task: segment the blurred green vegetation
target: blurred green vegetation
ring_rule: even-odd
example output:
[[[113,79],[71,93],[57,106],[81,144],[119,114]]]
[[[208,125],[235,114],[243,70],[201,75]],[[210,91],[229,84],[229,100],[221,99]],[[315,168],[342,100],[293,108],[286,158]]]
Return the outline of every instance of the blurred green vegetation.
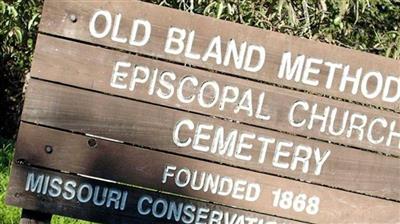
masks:
[[[22,89],[25,81],[25,76],[29,70],[39,21],[42,2],[41,0],[28,0],[6,1],[0,0],[0,72],[0,136],[7,138],[13,138],[16,132],[23,99]]]
[[[244,0],[229,1],[193,0],[146,0],[152,3],[226,20],[301,37],[377,54],[400,60],[400,0],[262,0],[258,1]],[[4,199],[10,168],[15,136],[17,129],[23,101],[23,86],[29,70],[38,28],[43,0],[0,0],[0,140],[0,224],[18,223],[20,210],[4,205]],[[82,223],[86,222],[55,216],[52,222],[61,224]]]
[[[25,77],[29,70],[40,14],[42,2],[33,0],[5,1],[0,0],[0,5],[0,105],[0,201],[0,223],[8,224],[11,223],[18,223],[20,213],[19,209],[6,206],[4,203],[5,194],[9,177],[10,163],[14,147],[13,141],[16,131],[23,98],[23,88]]]
[[[13,147],[13,143],[11,140],[7,140],[0,138],[0,194],[0,223],[8,224],[9,223],[18,223],[18,219],[20,215],[19,209],[11,207],[4,205],[4,201],[8,182],[8,177],[10,166],[9,167],[12,157]]]

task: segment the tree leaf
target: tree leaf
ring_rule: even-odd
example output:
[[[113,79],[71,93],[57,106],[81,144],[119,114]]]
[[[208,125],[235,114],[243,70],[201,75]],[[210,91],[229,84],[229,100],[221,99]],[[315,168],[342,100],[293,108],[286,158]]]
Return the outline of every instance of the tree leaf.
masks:
[[[0,1],[0,13],[3,14],[6,12],[6,5],[4,1]]]
[[[36,21],[37,17],[38,19],[39,13],[35,13],[31,19],[29,20],[28,25],[28,30],[31,30],[32,26]]]
[[[218,5],[218,9],[216,18],[219,18],[217,19],[221,18],[221,16],[225,7],[224,3],[223,2],[222,0]]]
[[[23,36],[21,29],[18,27],[14,27],[13,29],[13,33],[16,38],[17,42],[20,43],[22,42]]]

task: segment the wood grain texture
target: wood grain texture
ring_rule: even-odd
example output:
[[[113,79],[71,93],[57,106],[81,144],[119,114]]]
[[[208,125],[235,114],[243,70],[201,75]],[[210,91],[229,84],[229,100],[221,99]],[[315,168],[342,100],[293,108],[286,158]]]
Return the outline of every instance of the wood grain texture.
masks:
[[[177,203],[189,204],[196,207],[225,212],[230,214],[252,218],[262,219],[266,223],[270,222],[279,223],[301,223],[295,221],[275,217],[258,213],[245,211],[237,209],[219,205],[197,201],[192,199],[188,199],[147,190],[120,185],[79,176],[21,165],[13,165],[11,181],[7,195],[7,204],[30,209],[40,211],[96,222],[113,224],[144,223],[160,224],[171,223],[183,223],[182,221],[178,222],[167,218],[156,218],[150,214],[148,215],[141,215],[138,211],[138,202],[141,197],[145,195],[149,196],[154,200],[161,198],[169,202],[173,201]],[[118,211],[102,206],[96,206],[92,203],[81,203],[75,198],[72,200],[66,200],[61,197],[54,198],[47,194],[43,195],[30,192],[25,190],[26,179],[29,172],[33,172],[38,175],[44,174],[45,175],[61,177],[63,181],[72,180],[76,182],[78,186],[83,183],[89,184],[92,186],[98,186],[117,189],[124,191],[128,191],[128,196],[126,206],[123,211]],[[144,209],[148,209],[147,204]]]
[[[237,166],[257,171],[275,174],[367,194],[396,200],[400,200],[400,191],[397,187],[400,183],[400,159],[347,148],[312,140],[239,124],[224,120],[202,116],[134,101],[48,83],[37,80],[31,80],[29,86],[22,119],[26,121],[83,133],[87,133],[145,146],[179,154]],[[229,156],[216,153],[207,153],[193,150],[191,145],[182,148],[177,146],[172,140],[172,136],[175,124],[182,119],[190,119],[195,123],[201,123],[224,127],[226,133],[230,130],[236,129],[240,132],[254,133],[258,136],[265,136],[277,139],[277,141],[292,141],[296,145],[305,145],[321,149],[321,154],[327,150],[331,150],[331,154],[324,166],[321,175],[317,176],[312,173],[316,166],[315,162],[310,162],[310,172],[302,173],[300,165],[296,170],[282,169],[272,166],[276,143],[270,145],[265,162],[259,163],[257,159],[262,147],[262,143],[258,141],[249,141],[254,147],[247,152],[255,159],[247,161],[237,159]],[[181,129],[182,139],[193,137],[194,132],[187,129]],[[294,148],[284,149],[293,155]],[[287,162],[291,162],[290,158],[283,158]],[[208,145],[207,141],[202,143]]]
[[[307,102],[310,106],[318,104],[318,114],[323,114],[325,107],[337,108],[336,118],[334,118],[334,130],[341,130],[342,123],[346,122],[345,130],[350,129],[350,118],[343,118],[346,110],[350,114],[359,114],[367,116],[369,124],[374,118],[384,118],[389,124],[392,120],[398,122],[396,127],[400,127],[400,117],[396,114],[364,107],[353,104],[342,102],[280,88],[240,79],[221,75],[150,59],[68,41],[51,37],[40,35],[36,48],[35,57],[31,71],[31,76],[66,84],[131,98],[182,109],[230,119],[267,128],[315,138],[393,155],[400,156],[399,140],[395,136],[388,147],[385,140],[378,144],[374,144],[367,140],[367,124],[360,140],[357,130],[353,130],[351,136],[346,136],[347,131],[336,136],[327,131],[330,122],[328,118],[326,130],[321,132],[322,121],[316,120],[311,129],[305,125],[296,128],[289,123],[288,116],[294,103],[301,101]],[[184,96],[190,96],[198,93],[201,85],[206,81],[215,80],[221,88],[221,94],[223,86],[234,86],[240,88],[240,96],[248,89],[252,90],[253,115],[258,105],[260,93],[265,93],[262,109],[262,115],[268,114],[272,118],[268,121],[249,116],[244,110],[234,113],[235,106],[239,103],[240,98],[234,103],[227,103],[223,112],[219,108],[219,102],[210,108],[203,108],[196,99],[191,103],[183,103],[178,100],[176,92],[181,79],[190,75],[196,77],[199,81],[198,88],[194,89],[191,85],[184,85]],[[177,77],[173,84],[175,88],[175,92],[169,100],[159,98],[155,92],[152,96],[148,92],[151,76],[145,84],[137,84],[134,90],[111,88],[110,81],[116,61],[130,62],[132,68],[120,68],[119,72],[126,72],[130,75],[120,83],[129,84],[134,65],[139,65],[147,67],[151,70],[168,71],[175,73]],[[377,124],[372,132],[375,139],[381,136],[387,137],[389,133],[389,127],[383,128]],[[301,120],[305,119],[309,121],[310,113],[298,108],[295,114],[295,119]],[[212,98],[214,94],[209,92],[205,97]],[[156,83],[157,88],[162,88]],[[356,124],[361,122],[356,120]]]
[[[218,71],[234,74],[239,76],[309,91],[316,93],[328,95],[359,102],[385,107],[400,112],[400,101],[392,103],[385,102],[379,97],[368,99],[361,95],[359,90],[355,95],[350,93],[350,87],[341,92],[337,89],[341,80],[335,79],[331,89],[327,90],[324,86],[328,77],[328,67],[322,67],[320,75],[314,76],[322,83],[317,86],[310,86],[297,82],[281,79],[277,76],[282,54],[287,51],[292,52],[293,57],[299,55],[321,59],[335,63],[347,64],[351,66],[351,74],[355,74],[356,69],[361,67],[366,71],[379,71],[385,75],[399,76],[400,65],[398,61],[375,55],[347,49],[290,36],[206,17],[183,12],[137,1],[120,1],[114,3],[110,1],[66,1],[52,0],[46,1],[40,26],[40,31],[101,45],[108,46],[157,57]],[[182,55],[175,55],[167,54],[163,51],[168,29],[173,26],[196,32],[196,38],[192,51],[197,52],[202,52],[206,49],[211,38],[219,35],[223,41],[223,47],[232,37],[238,43],[245,41],[250,44],[262,45],[266,50],[266,64],[261,71],[254,73],[238,70],[233,65],[227,66],[218,65],[214,62],[206,62],[186,58]],[[136,47],[111,41],[110,37],[99,39],[90,36],[89,29],[89,22],[92,15],[99,9],[109,10],[114,16],[119,12],[122,16],[121,25],[119,31],[120,36],[128,36],[134,19],[146,19],[152,24],[152,32],[150,42],[144,47]],[[70,14],[77,16],[77,22],[72,22],[69,18]],[[371,82],[368,88],[373,90],[375,83]],[[393,88],[392,92],[397,89]]]
[[[398,212],[400,208],[400,203],[383,200],[347,192],[290,180],[283,178],[266,175],[182,157],[108,141],[97,139],[97,144],[95,148],[89,148],[88,143],[89,137],[34,126],[22,125],[16,148],[15,161],[24,161],[28,164],[44,166],[48,168],[82,174],[109,179],[120,182],[188,196],[240,208],[244,208],[263,213],[276,215],[282,217],[288,217],[298,220],[319,223],[393,223],[400,222],[400,217]],[[245,180],[249,183],[258,183],[261,187],[260,197],[255,201],[250,201],[235,199],[229,196],[216,195],[202,190],[197,191],[187,187],[182,188],[175,185],[173,178],[167,180],[165,184],[161,182],[166,165],[174,165],[179,168],[185,167],[193,171],[203,172]],[[272,206],[273,198],[272,191],[279,189],[292,191],[296,194],[303,193],[309,196],[315,195],[320,198],[319,213],[310,216],[304,212],[296,212],[290,209],[286,210]],[[52,153],[47,153],[44,149],[47,144],[53,147]]]

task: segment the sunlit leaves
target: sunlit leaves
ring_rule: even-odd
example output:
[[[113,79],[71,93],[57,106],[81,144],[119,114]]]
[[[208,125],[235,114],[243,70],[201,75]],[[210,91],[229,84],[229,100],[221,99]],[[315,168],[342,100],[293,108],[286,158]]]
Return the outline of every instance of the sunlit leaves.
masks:
[[[33,52],[33,48],[37,33],[38,22],[39,23],[42,0],[22,0],[6,1],[0,0],[0,79],[0,118],[0,135],[10,138],[12,138],[15,133],[19,118],[19,116],[22,106],[22,88],[24,84],[24,79],[29,70],[30,65]]]

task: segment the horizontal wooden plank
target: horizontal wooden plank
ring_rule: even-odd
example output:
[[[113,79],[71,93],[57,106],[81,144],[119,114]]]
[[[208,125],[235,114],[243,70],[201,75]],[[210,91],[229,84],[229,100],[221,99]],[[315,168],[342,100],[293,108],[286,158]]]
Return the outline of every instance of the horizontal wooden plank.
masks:
[[[184,195],[228,205],[283,217],[290,217],[297,220],[314,222],[339,223],[393,223],[400,222],[398,214],[400,203],[370,197],[300,182],[211,163],[144,149],[113,142],[97,139],[94,145],[90,137],[38,127],[22,125],[16,148],[15,161],[24,161],[28,164],[44,166],[52,169],[61,170],[93,176],[178,194]],[[306,197],[306,204],[299,203],[300,199],[293,203],[297,210],[292,210],[290,201],[282,202],[273,202],[279,199],[279,191],[293,193],[285,193],[290,199],[290,195],[297,197]],[[53,150],[45,150],[49,146]]]
[[[101,45],[117,48],[174,61],[232,74],[239,76],[290,87],[358,102],[380,106],[400,112],[400,83],[399,78],[400,62],[375,55],[347,49],[268,31],[206,17],[183,12],[137,1],[65,1],[51,0],[46,1],[40,27],[40,31]],[[260,70],[243,69],[245,64],[234,65],[233,58],[229,57],[227,46],[229,40],[234,40],[236,44],[233,48],[239,51],[239,46],[245,42],[246,57],[251,47],[262,47],[265,51],[265,62]],[[300,64],[305,69],[300,69],[301,75],[299,80],[280,78],[279,73],[282,64],[284,69],[286,64],[282,62],[283,56],[287,52],[291,53],[291,65],[295,64],[295,57],[303,55],[306,60]],[[138,36],[132,29],[133,20],[149,21],[151,29],[149,41],[143,46],[127,43],[131,36],[136,41],[145,39],[143,26],[139,25]],[[251,58],[250,67],[254,67],[259,61],[263,62],[262,57],[256,51]],[[106,10],[95,21],[92,32],[89,24],[95,13],[100,10]],[[109,15],[110,29],[102,34],[98,34],[105,30],[105,14]],[[359,71],[359,84],[352,91],[354,82],[346,77],[356,77]],[[221,62],[214,58],[219,58],[217,43],[221,43]],[[393,96],[393,100],[384,100],[383,95]],[[178,45],[180,36],[183,40],[181,51]],[[383,94],[386,84],[389,94]],[[208,57],[207,49],[215,55]],[[180,30],[185,36],[181,36],[176,30]],[[169,31],[172,38],[168,39]],[[221,64],[228,60],[226,65]],[[175,53],[168,49],[176,50]]]
[[[26,121],[69,130],[96,135],[193,157],[219,162],[262,172],[271,173],[279,175],[377,196],[398,200],[400,199],[400,191],[397,187],[400,183],[400,159],[376,154],[359,150],[353,150],[343,147],[284,134],[259,128],[250,127],[224,120],[197,115],[135,101],[119,98],[49,83],[37,80],[31,80],[29,86],[22,119]],[[209,140],[202,139],[198,145],[211,146],[217,135],[213,133],[217,128],[222,126],[226,140],[228,134],[235,130],[240,134],[245,133],[252,133],[258,138],[271,139],[270,144],[265,148],[264,142],[247,138],[244,142],[252,145],[251,149],[247,149],[242,152],[234,151],[242,156],[216,152],[197,150],[194,143],[184,146],[178,146],[173,139],[173,134],[178,122],[184,120],[190,120],[199,127],[198,124],[214,125],[215,129],[202,132],[211,135]],[[288,167],[281,168],[274,160],[282,151],[290,154],[285,157],[281,156],[279,160],[288,164],[294,164],[295,150],[300,146],[310,147],[314,152],[310,155],[307,165],[300,162],[292,169]],[[189,138],[194,139],[197,132],[184,126],[179,132],[179,138],[185,140]],[[286,143],[294,145],[290,147],[281,145]],[[251,159],[241,158],[245,155],[249,155]],[[235,140],[234,146],[239,145],[239,140]],[[303,157],[304,152],[300,151],[299,157]],[[320,167],[320,173],[316,174],[318,167]],[[319,163],[315,161],[326,161]]]
[[[26,166],[14,164],[12,170],[11,181],[9,185],[7,196],[7,204],[16,206],[32,210],[72,217],[85,220],[112,224],[145,223],[149,224],[180,223],[198,217],[199,221],[207,223],[211,221],[223,223],[232,223],[243,218],[246,222],[255,221],[267,224],[280,223],[298,223],[300,222],[275,217],[214,204],[202,202],[194,200],[152,191],[101,181],[95,179]],[[48,177],[55,187],[49,186],[47,190],[39,193],[31,188],[35,185],[30,185],[30,188],[26,189],[27,184],[32,180],[29,175],[36,180],[43,174],[44,179]],[[108,199],[112,188],[118,193],[126,194],[126,201],[119,200],[118,209],[114,207],[116,203],[110,201],[110,206],[107,207]],[[62,195],[67,192],[66,187],[68,182],[77,184],[72,190],[76,196],[71,198]],[[95,189],[98,188],[100,193],[93,193],[92,197],[86,193],[88,189]],[[82,198],[78,199],[79,189],[82,185],[86,191],[82,194]],[[153,212],[151,210],[154,205],[158,205],[158,210]],[[46,186],[45,182],[42,182],[42,189]],[[199,210],[204,217],[197,215]],[[94,198],[96,198],[98,205],[94,204]],[[163,208],[167,209],[167,213],[163,212]],[[190,211],[182,212],[183,208]],[[87,198],[92,199],[86,203]],[[178,208],[174,210],[174,205]],[[194,210],[187,209],[192,207]],[[59,184],[53,184],[58,181]]]
[[[400,116],[395,114],[315,96],[230,77],[172,64],[86,45],[46,36],[40,34],[36,48],[34,63],[31,70],[32,76],[44,79],[131,98],[182,109],[230,119],[272,129],[311,137],[379,152],[400,156]],[[164,95],[169,94],[160,77],[163,72],[169,72],[176,75],[175,80],[170,82],[173,90],[167,99]],[[126,77],[114,82],[115,67],[118,62],[130,63],[129,68],[122,67],[117,69],[118,73],[126,73]],[[147,79],[142,69],[138,73],[136,83],[132,89],[130,84],[135,66],[148,69]],[[238,89],[238,97],[230,102],[231,96],[224,97],[224,91],[226,86]],[[218,97],[216,97],[210,85],[202,91],[201,86],[212,83],[216,82],[219,87]],[[288,122],[292,110],[295,122],[305,122],[300,127]],[[216,100],[212,106],[205,106],[200,103],[202,98],[206,102],[214,101],[214,96]],[[308,111],[304,111],[304,107],[295,104],[301,102],[308,105]],[[197,80],[197,88],[187,79],[188,77]],[[380,120],[384,120],[387,124],[386,128],[381,127]],[[183,100],[193,97],[193,101],[188,103]],[[240,104],[247,101],[251,101],[249,111],[246,103]],[[256,115],[269,116],[269,121]],[[178,95],[181,87],[184,99]],[[311,112],[313,105],[317,106],[315,113]],[[241,110],[237,110],[237,105],[244,105]],[[250,98],[245,98],[247,92],[251,94]],[[320,120],[322,115],[326,117],[325,121]],[[125,85],[124,89],[114,85]],[[390,137],[396,131],[398,136]],[[392,122],[395,126],[393,132],[391,126]],[[380,142],[373,142],[382,137]],[[152,74],[157,74],[156,79]],[[312,113],[318,115],[313,117]],[[233,92],[228,90],[229,94]]]

